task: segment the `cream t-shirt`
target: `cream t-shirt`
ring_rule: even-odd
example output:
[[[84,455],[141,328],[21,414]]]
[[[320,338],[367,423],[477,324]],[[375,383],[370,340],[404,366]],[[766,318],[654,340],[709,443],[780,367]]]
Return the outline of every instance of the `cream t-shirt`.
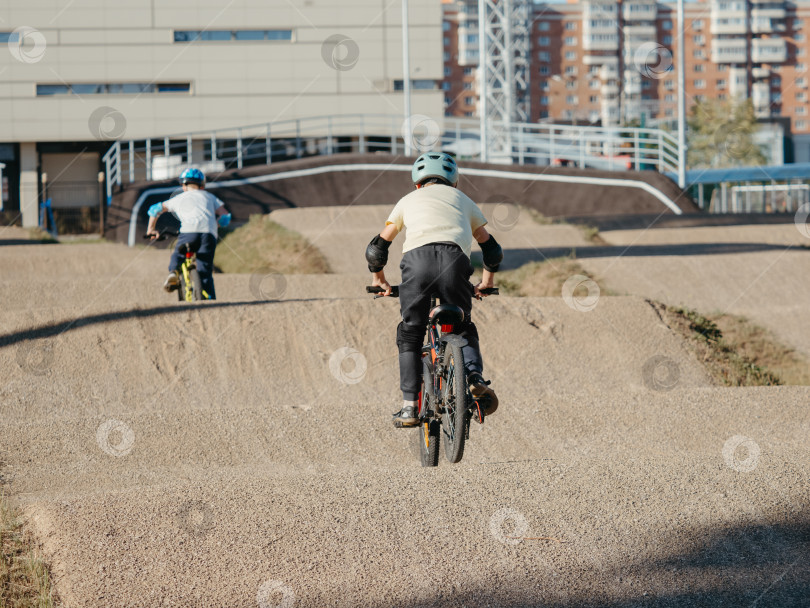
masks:
[[[395,225],[399,231],[406,229],[403,253],[427,244],[441,242],[452,242],[458,244],[469,258],[471,253],[473,233],[481,227],[487,224],[487,220],[475,202],[456,188],[439,184],[432,184],[414,191],[403,197],[395,206],[386,223]]]

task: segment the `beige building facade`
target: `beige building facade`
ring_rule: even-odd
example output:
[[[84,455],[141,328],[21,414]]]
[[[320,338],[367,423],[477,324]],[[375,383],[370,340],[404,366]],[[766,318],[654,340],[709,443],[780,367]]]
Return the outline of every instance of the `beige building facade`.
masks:
[[[116,140],[145,139],[316,116],[352,114],[403,114],[402,17],[400,4],[374,0],[261,2],[242,0],[224,3],[201,0],[104,0],[57,3],[47,0],[10,0],[0,5],[0,161],[6,165],[7,209],[22,209],[27,226],[35,222],[44,178],[54,197],[54,206],[72,204],[98,190],[101,154]],[[409,20],[411,76],[423,83],[412,95],[412,114],[442,116],[441,6],[433,0],[412,0]]]

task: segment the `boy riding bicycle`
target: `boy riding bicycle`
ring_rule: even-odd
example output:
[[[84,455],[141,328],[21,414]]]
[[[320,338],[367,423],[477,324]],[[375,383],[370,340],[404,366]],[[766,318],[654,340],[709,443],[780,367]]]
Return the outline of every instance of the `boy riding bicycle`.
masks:
[[[213,278],[213,263],[218,234],[217,226],[226,227],[230,223],[231,214],[227,212],[222,201],[209,192],[204,191],[205,175],[198,169],[190,168],[183,171],[179,178],[184,192],[164,202],[150,206],[148,213],[150,217],[146,234],[154,239],[159,236],[156,227],[158,216],[167,211],[177,216],[181,223],[180,233],[169,266],[169,274],[164,284],[164,290],[171,292],[179,288],[180,282],[178,270],[185,256],[179,253],[180,246],[188,243],[191,250],[196,253],[197,266],[203,289],[212,300],[216,299]]]
[[[470,318],[473,297],[487,297],[480,290],[493,287],[494,274],[503,258],[501,247],[485,228],[487,221],[475,202],[457,189],[458,169],[455,160],[447,153],[426,153],[419,157],[412,168],[412,177],[416,190],[403,197],[395,206],[382,232],[373,238],[365,251],[369,269],[373,274],[372,285],[385,289],[385,295],[391,295],[391,286],[386,279],[383,268],[387,262],[389,245],[401,230],[407,229],[401,265],[402,279],[399,290],[402,321],[397,328],[400,369],[400,386],[403,396],[403,408],[393,417],[396,425],[405,427],[418,425],[417,410],[421,381],[421,351],[426,331],[431,296],[435,293],[442,302],[460,307],[465,312],[465,322],[460,333],[468,341],[463,350],[468,383],[473,398],[486,403],[485,416],[494,413],[498,406],[497,397],[483,377],[483,367],[477,330]],[[481,245],[484,263],[482,280],[474,287],[468,282],[473,271],[470,259],[473,238]]]

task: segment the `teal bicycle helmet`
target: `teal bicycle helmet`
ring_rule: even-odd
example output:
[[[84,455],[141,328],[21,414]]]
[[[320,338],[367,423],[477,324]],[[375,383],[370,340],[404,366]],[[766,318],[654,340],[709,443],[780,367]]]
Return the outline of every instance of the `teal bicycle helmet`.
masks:
[[[445,181],[450,185],[456,187],[458,180],[458,167],[454,158],[446,153],[427,152],[418,157],[413,166],[412,171],[412,180],[415,185],[420,185],[431,178],[439,178]]]
[[[194,168],[188,168],[182,172],[179,178],[182,185],[184,185],[189,183],[196,184],[202,187],[205,183],[205,176],[203,172],[198,169]]]

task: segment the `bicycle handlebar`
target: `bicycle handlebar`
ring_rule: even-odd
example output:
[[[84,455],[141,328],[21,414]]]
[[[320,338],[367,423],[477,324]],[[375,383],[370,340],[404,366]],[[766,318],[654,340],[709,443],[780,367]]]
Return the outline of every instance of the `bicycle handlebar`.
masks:
[[[380,287],[376,286],[367,286],[366,289],[367,293],[376,294],[375,299],[383,296],[378,294],[383,294],[384,290]],[[493,287],[491,288],[486,288],[480,290],[482,294],[487,295],[499,295],[499,287]],[[389,297],[399,297],[399,286],[392,286],[392,291]]]
[[[180,233],[168,230],[165,230],[160,232],[158,236],[154,238],[154,241],[162,241],[169,237],[179,236]],[[152,239],[152,236],[149,234],[144,234],[143,237],[145,239]]]

